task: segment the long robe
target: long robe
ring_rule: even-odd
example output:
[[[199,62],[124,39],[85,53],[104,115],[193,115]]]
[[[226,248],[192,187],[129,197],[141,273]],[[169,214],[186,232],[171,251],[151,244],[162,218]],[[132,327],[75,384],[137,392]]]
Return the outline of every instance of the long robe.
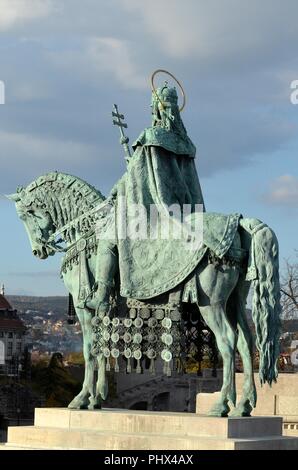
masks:
[[[158,231],[156,239],[144,238],[144,231],[150,235],[153,221],[149,219],[150,209],[153,205],[164,218],[171,222],[174,218],[176,226],[182,223],[179,217],[169,215],[169,206],[176,205],[182,209],[185,204],[189,205],[188,210],[193,213],[202,213],[204,202],[198,176],[193,158],[188,155],[178,155],[161,147],[148,145],[138,145],[129,163],[127,171],[117,185],[116,212],[116,233],[119,261],[121,288],[121,296],[136,298],[150,298],[165,292],[178,283],[179,279],[183,280],[195,267],[202,254],[202,248],[194,250],[189,246],[190,239],[189,234],[184,231],[181,239],[177,239],[175,235],[164,240]],[[126,222],[123,218],[123,204],[129,212],[141,203],[146,210],[148,218],[140,229],[140,239],[132,238],[122,229]]]

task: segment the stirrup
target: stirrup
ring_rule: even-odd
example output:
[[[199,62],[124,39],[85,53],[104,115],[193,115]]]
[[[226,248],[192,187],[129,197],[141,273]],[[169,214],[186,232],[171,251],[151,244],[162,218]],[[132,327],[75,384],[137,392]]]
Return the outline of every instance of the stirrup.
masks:
[[[93,296],[95,292],[98,288],[98,284],[99,283],[95,282],[92,287],[90,291],[85,298],[85,299],[80,302],[77,306],[79,308],[85,309],[89,311],[93,311],[93,309],[91,309],[86,305],[89,298],[93,297]]]

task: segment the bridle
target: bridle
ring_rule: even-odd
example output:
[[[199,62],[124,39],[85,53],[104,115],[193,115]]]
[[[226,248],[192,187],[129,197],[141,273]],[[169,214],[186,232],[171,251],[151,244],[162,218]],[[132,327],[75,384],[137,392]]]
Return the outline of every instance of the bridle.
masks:
[[[111,203],[111,199],[107,198],[100,204],[96,207],[81,215],[66,224],[57,230],[52,234],[50,236],[46,241],[42,235],[42,231],[38,224],[34,219],[35,225],[38,229],[40,236],[36,241],[44,246],[49,248],[57,253],[65,253],[78,243],[79,240],[75,240],[75,241],[64,248],[58,245],[60,243],[64,241],[61,237],[56,242],[56,238],[74,226],[80,221],[85,219],[99,212],[106,206]]]

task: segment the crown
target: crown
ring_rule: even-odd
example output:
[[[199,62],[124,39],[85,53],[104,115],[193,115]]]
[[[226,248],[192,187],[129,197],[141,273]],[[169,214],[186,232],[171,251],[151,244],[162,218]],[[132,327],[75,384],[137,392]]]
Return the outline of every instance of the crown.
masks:
[[[172,104],[177,106],[178,101],[178,97],[177,92],[175,87],[172,88],[168,87],[168,83],[166,81],[163,86],[153,90],[152,95],[152,104],[154,103],[161,102],[161,104],[167,104],[167,106],[171,105]]]
[[[174,75],[167,71],[163,69],[157,69],[151,76],[152,101],[153,108],[159,103],[163,107],[171,107],[171,105],[178,106],[178,99],[177,92],[175,87],[171,88],[168,87],[168,82],[166,81],[163,87],[156,88],[154,84],[154,79],[156,75],[160,73],[164,73],[170,76],[178,85],[182,95],[183,101],[182,106],[179,107],[179,111],[182,112],[186,104],[186,100],[185,93],[181,84],[175,77]]]

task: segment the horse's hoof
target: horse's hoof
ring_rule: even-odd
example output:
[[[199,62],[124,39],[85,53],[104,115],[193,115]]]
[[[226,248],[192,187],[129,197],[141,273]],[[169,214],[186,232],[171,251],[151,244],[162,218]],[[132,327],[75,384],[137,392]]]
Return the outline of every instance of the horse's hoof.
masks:
[[[217,403],[212,407],[208,413],[208,416],[221,417],[227,417],[230,411],[230,408],[227,402],[221,402]]]
[[[90,410],[101,409],[101,400],[97,399],[99,398],[90,397],[89,399],[89,403],[88,408]]]
[[[68,406],[69,409],[86,409],[88,408],[88,404],[84,402],[74,402],[76,403],[71,402]]]
[[[100,404],[96,404],[92,405],[94,404],[89,404],[88,406],[88,410],[97,410],[102,408]]]
[[[250,417],[253,409],[249,401],[244,401],[246,402],[239,403],[231,413],[230,416],[233,417]]]
[[[89,400],[89,394],[87,394],[87,395],[82,393],[77,396],[69,403],[68,408],[71,409],[86,409],[88,408]]]
[[[71,409],[81,410],[88,409],[88,406],[84,404],[80,404],[82,405],[68,405],[68,408]]]

